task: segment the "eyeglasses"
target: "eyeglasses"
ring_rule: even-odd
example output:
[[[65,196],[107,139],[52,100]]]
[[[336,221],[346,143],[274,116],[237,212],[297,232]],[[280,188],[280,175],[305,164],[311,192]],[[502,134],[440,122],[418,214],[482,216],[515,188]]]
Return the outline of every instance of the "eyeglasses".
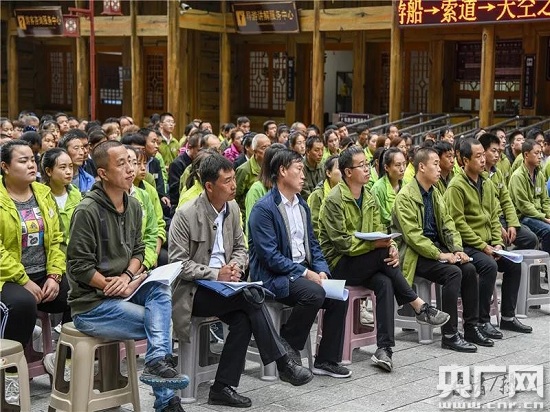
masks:
[[[361,168],[365,170],[369,170],[370,172],[371,166],[368,164],[363,162],[359,164],[354,166],[349,167],[349,169],[352,169]]]

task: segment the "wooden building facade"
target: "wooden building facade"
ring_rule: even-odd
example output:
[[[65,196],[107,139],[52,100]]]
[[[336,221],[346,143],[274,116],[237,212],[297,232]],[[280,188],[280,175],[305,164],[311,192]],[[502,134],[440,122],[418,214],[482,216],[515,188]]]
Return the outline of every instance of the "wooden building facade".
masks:
[[[550,6],[539,15],[547,21],[405,27],[399,24],[398,1],[296,1],[300,33],[241,34],[237,32],[231,1],[187,1],[191,8],[183,13],[177,0],[153,1],[121,1],[122,16],[102,16],[103,1],[94,1],[94,35],[96,47],[96,117],[100,119],[128,114],[141,124],[153,113],[168,111],[175,115],[180,134],[186,123],[195,118],[212,121],[214,127],[242,115],[250,116],[256,129],[267,118],[289,122],[299,120],[321,124],[325,121],[323,107],[326,52],[349,51],[353,57],[350,85],[340,94],[349,101],[350,112],[380,114],[389,112],[391,120],[413,112],[461,112],[480,115],[480,126],[488,126],[501,116],[518,115],[550,115]],[[80,16],[80,37],[19,37],[13,10],[30,4],[22,1],[8,1],[1,4],[1,94],[0,107],[2,116],[16,117],[20,110],[30,109],[39,114],[64,111],[78,118],[90,118],[90,21]],[[67,15],[69,7],[89,7],[89,1],[56,1]],[[49,5],[53,2],[33,2],[32,6]],[[529,71],[524,67],[531,56]],[[528,87],[531,100],[525,100]]]

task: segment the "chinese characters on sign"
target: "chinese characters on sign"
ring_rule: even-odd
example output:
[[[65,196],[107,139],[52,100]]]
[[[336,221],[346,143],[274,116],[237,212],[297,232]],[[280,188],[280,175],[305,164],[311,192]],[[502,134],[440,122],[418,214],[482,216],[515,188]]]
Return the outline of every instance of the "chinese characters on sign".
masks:
[[[269,32],[288,33],[295,33],[299,31],[298,13],[294,2],[276,2],[246,3],[234,2],[233,6],[233,10],[236,22],[237,31],[244,34],[251,33],[265,33]]]
[[[45,37],[63,35],[63,20],[61,6],[45,6],[43,7],[19,8],[14,10],[17,23],[17,29],[20,37],[29,36],[36,36]]]
[[[525,109],[534,109],[534,100],[535,78],[535,55],[526,55],[524,58],[524,66],[522,96],[522,107]]]
[[[484,23],[543,20],[550,20],[550,0],[431,0],[399,0],[397,4],[397,12],[400,26],[415,26],[461,24]]]

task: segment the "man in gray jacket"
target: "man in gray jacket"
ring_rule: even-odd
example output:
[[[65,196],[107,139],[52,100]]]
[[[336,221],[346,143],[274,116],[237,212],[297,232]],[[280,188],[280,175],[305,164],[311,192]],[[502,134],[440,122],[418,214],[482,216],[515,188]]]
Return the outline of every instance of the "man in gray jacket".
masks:
[[[199,173],[204,190],[200,196],[177,210],[171,224],[169,239],[169,256],[171,262],[182,261],[182,272],[173,284],[173,320],[175,333],[180,340],[189,341],[189,331],[192,315],[201,317],[216,316],[230,327],[221,356],[215,380],[210,390],[208,403],[237,407],[251,407],[251,400],[237,393],[233,388],[238,386],[250,338],[254,335],[263,363],[277,362],[280,379],[296,386],[308,383],[313,377],[309,370],[300,366],[288,357],[264,304],[251,302],[241,293],[226,297],[206,287],[197,285],[196,280],[202,279],[214,281],[239,282],[248,262],[240,216],[240,210],[234,199],[236,191],[235,173],[232,164],[221,155],[215,154],[203,160]]]

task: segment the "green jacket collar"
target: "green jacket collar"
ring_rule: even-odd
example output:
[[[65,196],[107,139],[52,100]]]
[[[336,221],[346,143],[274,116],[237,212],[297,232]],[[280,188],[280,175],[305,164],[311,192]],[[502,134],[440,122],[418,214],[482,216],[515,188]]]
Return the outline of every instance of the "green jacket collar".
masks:
[[[41,201],[51,194],[51,189],[47,186],[43,184],[36,182],[32,182],[31,186],[33,193],[39,204],[41,204]],[[0,179],[0,206],[7,208],[15,208],[15,205],[13,201],[10,197],[4,184],[2,176]]]

